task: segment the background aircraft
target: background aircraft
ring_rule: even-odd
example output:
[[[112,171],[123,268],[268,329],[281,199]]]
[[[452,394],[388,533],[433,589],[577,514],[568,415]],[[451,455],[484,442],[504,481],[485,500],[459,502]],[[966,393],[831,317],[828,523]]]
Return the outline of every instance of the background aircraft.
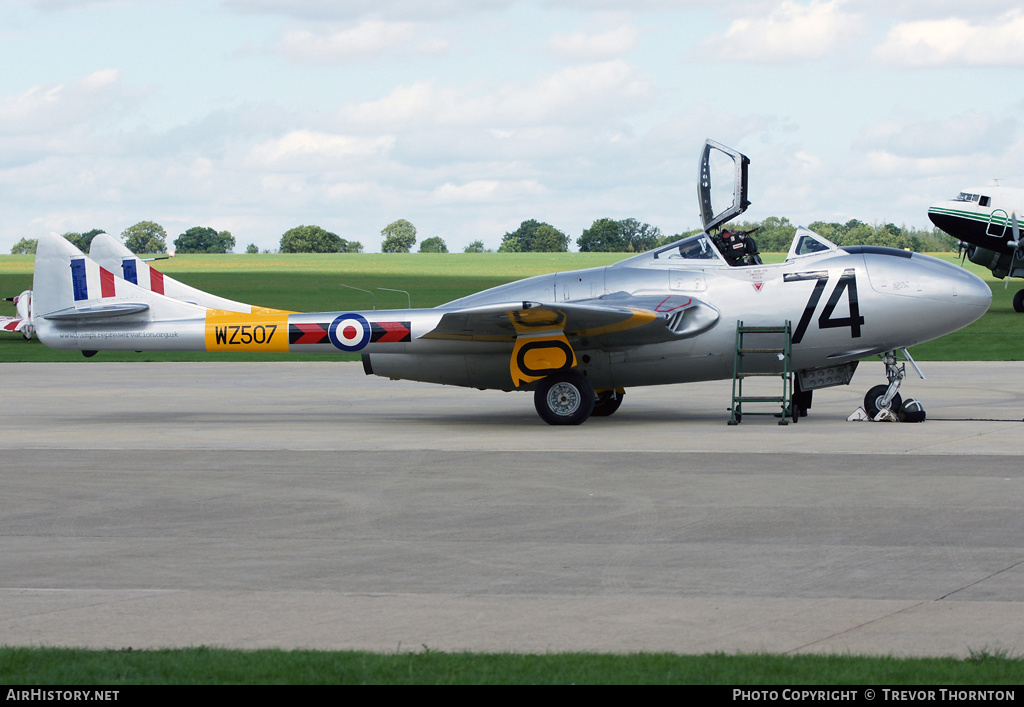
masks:
[[[39,240],[33,286],[38,338],[48,346],[91,353],[100,350],[359,352],[367,374],[479,388],[533,391],[537,413],[550,424],[580,424],[592,415],[611,415],[619,406],[626,387],[733,378],[738,326],[790,326],[796,390],[791,408],[794,419],[809,408],[814,389],[849,383],[860,358],[883,355],[888,384],[873,387],[864,399],[867,411],[899,407],[898,388],[905,374],[896,353],[965,326],[985,314],[992,295],[984,281],[958,267],[921,254],[870,246],[840,247],[801,227],[783,264],[729,266],[706,233],[746,209],[747,157],[709,140],[701,156],[699,197],[707,231],[610,266],[534,277],[494,288],[430,309],[305,313],[227,311],[167,297],[121,277],[87,257],[63,238],[46,235]],[[777,354],[753,351],[744,365],[746,372],[780,374],[784,363]],[[716,173],[726,173],[725,209],[714,209]]]
[[[935,226],[961,241],[961,246],[970,262],[989,268],[996,278],[1024,277],[1024,245],[1021,241],[1018,214],[1024,213],[1024,189],[992,185],[985,187],[973,187],[961,192],[957,197],[931,206],[927,213]],[[1024,314],[1024,288],[1014,295],[1013,305],[1016,312]]]
[[[21,332],[25,339],[30,340],[34,330],[32,314],[32,290],[26,290],[17,296],[4,299],[15,304],[17,315],[13,317],[5,316],[0,316],[0,329],[13,332]]]

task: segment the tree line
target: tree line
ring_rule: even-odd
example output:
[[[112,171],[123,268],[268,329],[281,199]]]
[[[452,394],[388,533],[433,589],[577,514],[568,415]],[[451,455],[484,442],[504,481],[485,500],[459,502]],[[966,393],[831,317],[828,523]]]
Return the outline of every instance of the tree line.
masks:
[[[845,223],[814,221],[807,228],[839,245],[876,245],[916,251],[949,252],[957,250],[958,240],[937,229],[920,229],[888,223],[871,225],[852,218]],[[658,227],[630,218],[619,220],[599,218],[577,238],[575,243],[580,252],[643,252],[701,232],[701,228],[666,236]],[[364,248],[362,242],[345,239],[316,225],[301,225],[288,230],[281,236],[278,253],[361,253]],[[571,237],[548,223],[531,219],[522,222],[518,229],[504,234],[497,252],[567,252]],[[757,230],[753,235],[761,252],[787,252],[797,227],[784,217],[771,216],[759,222],[734,222],[726,225],[733,230]],[[225,253],[233,251],[236,241],[230,232],[197,226],[188,229],[173,241],[176,253]],[[163,227],[153,221],[141,221],[120,233],[126,248],[137,254],[158,254],[167,252],[167,233]],[[381,230],[381,253],[409,253],[417,241],[417,228],[407,220],[399,218]],[[88,252],[92,239],[104,229],[94,229],[85,233],[69,232],[62,235],[84,252]],[[449,253],[443,237],[433,236],[420,241],[418,253]],[[23,238],[10,250],[13,255],[35,253],[37,240]],[[463,248],[466,253],[489,252],[481,239]],[[259,248],[250,242],[245,253],[260,253]]]
[[[921,229],[889,223],[870,225],[853,218],[844,224],[819,221],[812,222],[807,228],[839,245],[876,245],[922,252],[950,252],[958,249],[958,240],[936,228]],[[617,220],[603,218],[597,220],[575,240],[580,252],[644,252],[701,232],[697,229],[669,235],[663,234],[659,228],[632,218]],[[563,252],[568,250],[569,236],[546,223],[530,220],[522,222],[518,230],[505,234],[498,252]],[[726,225],[730,230],[755,231],[752,235],[762,252],[787,252],[796,232],[796,226],[784,217],[771,216],[759,222],[733,222]]]
[[[235,240],[229,231],[217,231],[213,228],[196,226],[187,230],[176,238],[173,242],[177,253],[226,253],[232,251],[235,246]],[[126,247],[136,254],[161,254],[167,252],[167,233],[163,227],[153,221],[142,221],[125,229],[120,236]],[[83,252],[88,252],[94,237],[101,233],[106,233],[106,229],[93,229],[84,233],[66,232],[62,236]],[[11,254],[31,254],[36,252],[38,239],[22,238],[12,249]]]

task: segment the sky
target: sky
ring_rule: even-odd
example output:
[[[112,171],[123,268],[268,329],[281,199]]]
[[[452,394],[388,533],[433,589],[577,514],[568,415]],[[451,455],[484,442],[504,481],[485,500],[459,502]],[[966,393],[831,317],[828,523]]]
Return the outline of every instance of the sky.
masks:
[[[1024,185],[1024,12],[1015,0],[445,0],[4,0],[0,5],[0,143],[0,253],[23,238],[100,228],[116,236],[142,219],[161,223],[172,240],[193,225],[231,231],[241,253],[248,243],[274,250],[286,229],[312,223],[379,253],[382,228],[400,218],[415,224],[419,240],[440,235],[454,253],[477,239],[493,250],[526,219],[547,222],[575,239],[598,218],[637,218],[671,234],[700,227],[696,190],[698,156],[707,137],[730,146],[751,158],[748,221],[781,215],[795,224],[852,220],[929,228],[928,205],[996,178],[1009,185]]]

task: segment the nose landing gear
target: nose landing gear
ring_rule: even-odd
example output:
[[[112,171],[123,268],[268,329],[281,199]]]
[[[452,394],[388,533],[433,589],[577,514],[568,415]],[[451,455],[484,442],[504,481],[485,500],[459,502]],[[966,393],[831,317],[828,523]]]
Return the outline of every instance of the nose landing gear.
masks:
[[[863,409],[869,419],[879,421],[899,421],[903,401],[898,391],[906,375],[904,362],[897,361],[897,351],[893,350],[882,355],[889,384],[872,387],[865,396]],[[906,361],[910,362],[922,380],[926,379],[906,349],[902,349],[902,353]]]

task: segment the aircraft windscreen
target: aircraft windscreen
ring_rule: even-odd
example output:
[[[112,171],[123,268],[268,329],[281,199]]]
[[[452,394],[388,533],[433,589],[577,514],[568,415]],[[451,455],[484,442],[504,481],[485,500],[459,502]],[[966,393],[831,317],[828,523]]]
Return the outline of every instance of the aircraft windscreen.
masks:
[[[789,252],[787,256],[787,260],[797,257],[811,255],[817,253],[836,250],[837,246],[823,237],[805,228],[799,227],[796,232]]]
[[[717,260],[721,258],[705,234],[702,233],[672,244],[655,252],[654,257],[658,259]]]
[[[798,241],[795,250],[795,255],[803,255],[830,250],[829,246],[823,243],[819,240],[807,235],[803,235]]]

